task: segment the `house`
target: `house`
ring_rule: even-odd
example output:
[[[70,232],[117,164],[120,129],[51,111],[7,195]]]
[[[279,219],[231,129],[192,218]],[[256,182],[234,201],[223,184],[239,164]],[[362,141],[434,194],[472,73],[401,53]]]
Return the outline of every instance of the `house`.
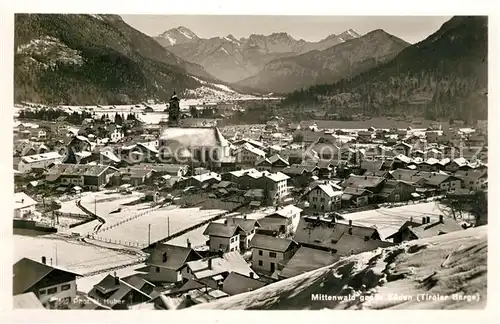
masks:
[[[307,194],[307,198],[309,203],[309,207],[314,210],[322,211],[326,212],[336,210],[341,207],[341,199],[343,192],[335,188],[330,184],[316,184]]]
[[[256,234],[260,234],[272,236],[277,237],[287,237],[287,227],[288,219],[281,218],[275,217],[265,217],[258,219],[260,227],[256,228]]]
[[[393,151],[397,153],[395,154],[401,154],[405,156],[411,156],[411,153],[413,146],[407,143],[403,142],[402,142],[393,146]]]
[[[172,159],[173,163],[185,164],[198,166],[202,165],[206,165],[215,167],[219,167],[221,163],[230,157],[230,143],[226,140],[217,127],[169,127],[162,130],[159,140],[159,144],[160,158],[165,159]]]
[[[43,129],[40,129],[38,132],[38,139],[42,139],[42,140],[47,138],[47,131]]]
[[[131,306],[145,302],[150,301],[152,297],[155,286],[154,284],[144,279],[139,275],[134,275],[123,278],[118,277],[115,272],[113,276],[108,274],[88,292],[88,296],[95,300],[101,304],[110,306],[113,309],[127,309]]]
[[[217,173],[213,172],[209,172],[204,174],[196,175],[190,177],[184,180],[183,183],[186,187],[188,186],[192,186],[198,188],[208,188],[221,181],[221,176]]]
[[[104,165],[109,165],[117,167],[122,161],[120,157],[115,154],[112,150],[108,149],[103,149],[105,150],[99,151],[96,155],[96,153],[93,154],[95,157],[94,161]]]
[[[447,174],[432,172],[420,172],[416,175],[423,178],[425,182],[424,182],[426,187],[430,187],[435,189],[439,191],[452,191],[461,188],[461,180],[454,176]]]
[[[297,165],[299,164],[294,164],[282,170],[282,172],[291,178],[291,182],[298,186],[307,186],[310,182],[312,176],[318,176],[319,172],[319,168],[314,165],[305,164]]]
[[[469,170],[465,171],[459,170],[453,174],[456,178],[460,179],[462,184],[462,188],[474,190],[481,190],[487,188],[487,183],[488,177],[487,170]]]
[[[466,158],[461,157],[459,158],[454,159],[445,166],[445,171],[451,172],[455,172],[459,170],[466,170],[470,169],[470,167],[469,163]]]
[[[333,218],[309,217],[303,217],[300,221],[294,240],[302,246],[332,253],[340,257],[373,250],[379,247],[385,247],[391,244],[380,240],[380,235],[376,228],[360,225],[355,225],[351,220],[347,223],[340,222]]]
[[[289,166],[289,164],[288,160],[282,157],[278,154],[276,154],[268,158],[263,157],[256,161],[255,166],[256,169],[260,171],[268,171],[273,173],[276,172],[280,171]]]
[[[151,169],[155,171],[159,175],[169,175],[173,177],[182,177],[186,175],[188,171],[189,166],[185,164],[180,164],[158,163],[142,163],[134,166],[134,168],[138,168]]]
[[[40,169],[44,169],[54,164],[60,163],[63,158],[58,152],[47,152],[47,153],[24,156],[20,159],[18,166],[18,171],[24,173],[28,173],[35,168]]]
[[[258,160],[264,159],[266,155],[264,151],[248,143],[245,143],[239,147],[235,153],[237,157],[236,161],[238,165],[245,166],[254,166]]]
[[[256,229],[261,226],[257,220],[253,219],[247,219],[245,214],[244,218],[236,217],[230,217],[226,218],[226,223],[229,225],[234,225],[239,226],[242,230],[240,233],[240,251],[245,251],[249,248],[249,244],[256,232]]]
[[[149,169],[130,168],[126,168],[126,171],[121,172],[122,174],[122,178],[121,178],[123,183],[127,183],[133,186],[138,186],[143,184],[150,178],[151,178],[154,172],[153,170]]]
[[[273,173],[264,174],[261,181],[256,181],[255,187],[264,189],[268,191],[273,200],[277,200],[279,201],[288,196],[288,187],[287,182],[289,178],[286,174],[279,172]]]
[[[173,283],[182,281],[181,269],[187,262],[201,259],[202,257],[190,247],[190,242],[187,247],[167,244],[157,243],[154,247],[146,261],[146,266],[135,271],[146,272],[145,279],[154,283],[159,282],[168,282]]]
[[[317,153],[318,157],[318,158],[322,159],[331,160],[338,159],[341,153],[342,149],[342,148],[335,144],[323,138],[321,138],[312,146],[312,150]]]
[[[211,222],[204,231],[203,234],[209,237],[207,243],[210,252],[218,252],[220,251],[225,252],[240,251],[240,234],[245,231],[239,226],[237,225],[228,224],[226,220],[224,224],[217,223]]]
[[[236,272],[231,272],[225,279],[222,283],[222,291],[226,293],[231,296],[261,288],[266,285],[266,283],[255,279],[253,273],[250,273],[250,277]]]
[[[236,183],[241,184],[241,178],[248,173],[261,174],[260,171],[256,170],[255,168],[251,168],[251,169],[238,170],[225,173],[221,175],[221,180],[224,181],[228,181]],[[247,186],[242,186],[245,187]]]
[[[416,189],[415,185],[403,181],[397,180],[389,180],[385,181],[381,190],[378,194],[382,201],[387,202],[394,202],[407,201],[413,199],[412,193],[414,193]]]
[[[35,200],[23,192],[14,193],[14,219],[23,219],[32,218],[35,212],[35,207],[37,203]]]
[[[81,275],[72,272],[51,266],[46,264],[46,258],[42,257],[41,263],[28,258],[23,258],[14,264],[13,269],[13,296],[33,292],[43,305],[47,308],[55,308],[72,302],[76,295],[77,290],[76,283],[76,278]]]
[[[280,270],[278,265],[279,263],[288,261],[295,253],[299,246],[295,241],[288,239],[278,238],[266,235],[257,234],[251,239],[250,246],[252,249],[252,268],[257,271],[272,274],[277,270]]]
[[[301,215],[302,209],[299,208],[293,205],[288,205],[282,208],[277,208],[276,211],[266,216],[267,219],[271,218],[281,220],[281,222],[276,221],[276,223],[283,225],[285,230],[283,234],[286,236],[290,235],[294,233],[299,221]]]
[[[363,143],[367,143],[371,142],[374,137],[374,132],[372,131],[359,131],[357,135],[357,138],[358,142]]]
[[[233,251],[221,254],[220,254],[199,260],[187,262],[184,266],[181,271],[184,279],[196,281],[208,287],[215,289],[219,289],[223,288],[223,283],[232,272],[233,272],[256,279],[260,278],[243,258],[238,251]]]
[[[125,135],[123,130],[121,126],[119,125],[111,124],[106,126],[106,130],[111,141],[111,142],[116,143],[123,139]]]
[[[74,185],[91,190],[99,190],[108,184],[118,171],[116,168],[104,165],[90,165],[68,164],[57,164],[50,169],[49,168],[46,179],[49,182],[59,181],[60,184],[64,186]]]
[[[381,171],[384,161],[374,160],[376,161],[362,161],[360,167],[362,173],[360,174],[372,174],[376,172]]]
[[[284,267],[278,274],[278,278],[283,279],[291,278],[304,273],[330,265],[334,263],[340,259],[340,255],[326,251],[311,248],[307,247],[301,246],[298,250],[292,257],[284,266]]]
[[[422,218],[422,223],[410,222],[405,223],[398,231],[387,238],[392,240],[395,243],[400,243],[404,241],[407,241],[426,238],[463,230],[465,229],[457,221],[450,217],[445,217],[441,214],[438,221],[431,222],[429,218],[425,217]]]
[[[366,189],[374,193],[374,194],[378,193],[381,189],[385,180],[384,178],[372,176],[360,176],[350,175],[345,181],[341,183],[341,186],[345,188],[349,187],[354,188],[359,188]]]
[[[249,144],[256,148],[260,149],[261,150],[265,150],[265,146],[266,147],[262,142],[247,138],[245,139],[241,139],[233,142],[233,145],[237,147],[240,147],[246,144]]]
[[[348,187],[345,188],[341,197],[341,203],[342,207],[359,207],[367,205],[369,202],[369,198],[373,196],[373,192],[366,189],[360,188],[356,188]]]

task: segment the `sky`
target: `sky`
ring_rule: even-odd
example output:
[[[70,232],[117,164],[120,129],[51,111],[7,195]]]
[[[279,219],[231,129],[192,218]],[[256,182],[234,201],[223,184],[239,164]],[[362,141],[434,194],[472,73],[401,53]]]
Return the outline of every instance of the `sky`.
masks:
[[[125,22],[149,36],[155,36],[169,29],[181,26],[187,27],[200,37],[204,38],[228,36],[230,34],[238,38],[247,37],[251,34],[259,34],[268,35],[274,32],[285,32],[297,39],[303,39],[307,41],[318,41],[332,34],[338,34],[348,29],[352,29],[363,35],[375,29],[381,29],[410,43],[419,42],[439,29],[443,23],[449,20],[452,16],[271,16],[201,15],[121,15]]]

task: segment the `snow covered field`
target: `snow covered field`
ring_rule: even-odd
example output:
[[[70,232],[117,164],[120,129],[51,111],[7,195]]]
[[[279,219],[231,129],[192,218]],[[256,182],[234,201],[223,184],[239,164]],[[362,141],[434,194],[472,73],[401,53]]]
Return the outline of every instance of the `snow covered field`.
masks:
[[[419,223],[423,217],[430,217],[431,222],[438,221],[440,215],[447,217],[445,207],[437,202],[428,202],[426,203],[410,204],[403,206],[391,208],[382,208],[346,214],[342,214],[342,217],[348,220],[352,220],[354,224],[366,226],[371,226],[375,225],[383,240],[394,233],[407,221],[412,220]]]
[[[287,310],[300,309],[436,309],[484,309],[487,301],[487,225],[421,240],[412,241],[396,246],[364,253],[345,258],[332,265],[299,275],[295,277],[277,282],[256,290],[189,308],[189,310],[202,309],[258,309],[262,310],[275,309]]]
[[[169,241],[165,242],[166,243],[173,245],[180,246],[186,246],[187,242],[188,238],[194,249],[201,247],[206,246],[206,242],[209,238],[203,234],[208,225],[208,224],[197,229],[190,231],[187,233],[181,236],[175,238]]]
[[[104,192],[90,192],[82,196],[81,201],[81,205],[93,213],[95,213],[100,217],[110,222],[114,221],[118,219],[125,218],[132,215],[126,211],[136,212],[141,207],[137,205],[131,206],[125,206],[123,205],[137,200],[144,195],[135,191],[132,194],[124,195],[117,193],[102,191]],[[110,214],[113,211],[118,210],[116,209],[121,208],[122,212]],[[143,204],[142,208],[147,207]]]
[[[161,239],[176,233],[226,211],[223,210],[201,210],[198,208],[179,208],[170,206],[167,208],[163,208],[156,210],[137,218],[108,230],[96,233],[96,237],[107,239],[113,241],[130,242],[135,243],[140,245],[144,245],[148,243],[148,228],[151,223],[151,242]]]
[[[56,265],[83,275],[92,272],[121,265],[126,265],[138,260],[138,256],[128,253],[121,252],[90,245],[85,243],[65,238],[56,234],[31,237],[33,236],[13,235],[14,255],[14,263],[24,257],[30,258],[37,261],[41,261],[42,256],[46,257],[47,263]]]
[[[61,206],[61,207],[58,211],[64,214],[72,214],[83,215],[87,215],[84,211],[79,208],[76,203],[78,199],[76,199],[72,200],[64,201],[60,202]]]

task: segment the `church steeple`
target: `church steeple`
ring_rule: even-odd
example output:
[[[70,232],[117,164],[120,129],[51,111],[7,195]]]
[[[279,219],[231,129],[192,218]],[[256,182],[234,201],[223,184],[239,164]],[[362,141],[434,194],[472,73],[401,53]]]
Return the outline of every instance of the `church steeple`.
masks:
[[[169,101],[169,107],[168,111],[169,117],[169,125],[172,126],[179,126],[180,112],[180,106],[179,104],[180,100],[176,94],[176,93],[175,89]]]

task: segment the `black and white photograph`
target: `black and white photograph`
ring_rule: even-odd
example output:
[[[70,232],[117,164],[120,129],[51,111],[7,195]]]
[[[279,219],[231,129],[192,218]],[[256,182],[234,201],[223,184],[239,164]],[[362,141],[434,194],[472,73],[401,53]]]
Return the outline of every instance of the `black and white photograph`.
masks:
[[[234,15],[99,13],[14,13],[12,30],[13,96],[6,115],[12,129],[13,159],[12,174],[14,193],[4,192],[7,202],[13,193],[12,288],[13,309],[63,311],[276,310],[485,310],[488,302],[488,60],[489,15],[338,15],[332,12],[321,15]]]

